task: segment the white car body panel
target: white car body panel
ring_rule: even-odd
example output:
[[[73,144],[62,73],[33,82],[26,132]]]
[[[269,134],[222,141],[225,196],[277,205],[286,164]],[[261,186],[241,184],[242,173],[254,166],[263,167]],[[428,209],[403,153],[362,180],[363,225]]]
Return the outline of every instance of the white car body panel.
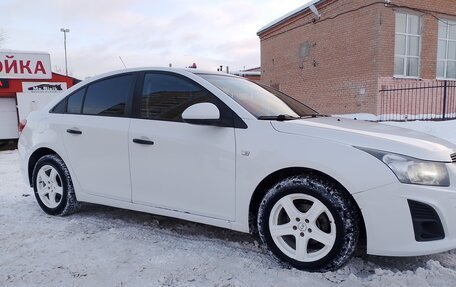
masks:
[[[60,125],[60,134],[62,135],[66,153],[69,160],[69,164],[74,172],[83,192],[85,193],[131,202],[131,183],[129,173],[128,133],[131,119],[127,118],[93,116],[89,115],[77,115],[65,114],[61,120]],[[67,128],[82,131],[81,135],[66,133]]]
[[[133,119],[131,124],[129,146],[130,144],[130,161],[132,181],[132,199],[133,203],[148,205],[221,219],[234,220],[235,216],[235,145],[234,128],[229,128],[193,125],[177,122]],[[154,141],[154,145],[143,145],[132,142],[135,137]],[[183,143],[186,148],[182,149]]]
[[[215,127],[136,119],[54,114],[48,112],[60,100],[83,85],[118,72],[109,73],[80,83],[57,97],[42,110],[31,113],[19,141],[22,170],[29,181],[28,163],[32,154],[42,147],[53,150],[66,162],[71,175],[78,200],[179,218],[245,232],[249,232],[249,206],[255,190],[262,180],[276,171],[294,167],[315,170],[329,176],[341,184],[354,198],[362,213],[367,233],[367,250],[368,254],[401,256],[422,255],[456,248],[456,164],[451,162],[450,155],[456,152],[455,145],[424,134],[382,125],[337,118],[315,118],[282,122],[258,120],[230,97],[197,75],[187,70],[143,68],[127,70],[122,72],[150,70],[173,72],[189,78],[202,85],[226,104],[247,124],[248,129]],[[435,187],[401,184],[391,170],[382,162],[366,152],[359,150],[355,146],[392,152],[424,160],[446,162],[450,175],[451,187]],[[433,207],[439,215],[445,230],[445,239],[427,242],[415,242],[407,199],[423,202]],[[131,142],[135,138],[154,140],[154,146],[144,146]],[[66,129],[79,128],[83,135],[66,134]]]
[[[88,194],[78,194],[78,201],[87,202],[131,210],[150,213],[158,215],[171,217],[186,220],[215,226],[234,230],[243,231],[235,227],[238,226],[233,222],[228,220],[224,220],[206,216],[198,215],[186,212],[178,211],[173,209],[169,209],[164,207],[159,207],[147,205],[133,203],[124,201],[116,200],[104,197],[96,196]],[[244,230],[244,232],[248,232],[248,230]]]
[[[443,187],[433,187],[402,184],[397,182],[389,185],[367,191],[354,196],[362,212],[366,227],[367,239],[367,249],[368,253],[373,255],[400,256],[411,256],[426,255],[445,251],[455,248],[456,244],[456,175],[456,168],[455,164],[447,164],[452,176],[450,179],[452,184],[449,188]],[[411,217],[407,201],[408,199],[423,202],[435,209],[441,220],[445,233],[445,238],[441,240],[422,242],[415,241]]]
[[[376,123],[331,117],[301,120],[289,122],[273,122],[274,128],[281,132],[305,135],[322,138],[333,141],[355,146],[361,144],[372,149],[376,149],[385,151],[389,151],[425,160],[430,160],[448,162],[452,151],[448,147],[453,145],[442,139],[407,129]]]

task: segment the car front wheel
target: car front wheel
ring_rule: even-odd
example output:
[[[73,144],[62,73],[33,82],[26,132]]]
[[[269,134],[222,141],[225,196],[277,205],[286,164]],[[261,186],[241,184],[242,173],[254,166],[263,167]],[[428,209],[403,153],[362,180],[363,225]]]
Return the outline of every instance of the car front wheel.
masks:
[[[309,271],[328,271],[337,269],[347,262],[354,252],[357,245],[359,234],[359,227],[357,210],[335,185],[318,177],[304,175],[291,177],[281,181],[271,188],[266,194],[260,205],[258,217],[258,229],[262,240],[276,257],[296,268]]]
[[[52,154],[50,155],[46,155],[40,158],[35,165],[33,173],[33,186],[36,199],[43,211],[50,215],[56,215],[63,216],[71,214],[78,210],[79,206],[79,202],[77,201],[72,182],[68,169],[62,159],[56,155]]]

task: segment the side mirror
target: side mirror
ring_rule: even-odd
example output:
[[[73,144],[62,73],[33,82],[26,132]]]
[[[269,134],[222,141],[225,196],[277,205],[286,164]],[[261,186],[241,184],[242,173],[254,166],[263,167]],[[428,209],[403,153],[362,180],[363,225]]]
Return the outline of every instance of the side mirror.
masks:
[[[191,124],[202,125],[216,125],[220,120],[220,112],[218,108],[214,104],[210,103],[200,103],[189,106],[182,114],[182,119],[186,122]]]

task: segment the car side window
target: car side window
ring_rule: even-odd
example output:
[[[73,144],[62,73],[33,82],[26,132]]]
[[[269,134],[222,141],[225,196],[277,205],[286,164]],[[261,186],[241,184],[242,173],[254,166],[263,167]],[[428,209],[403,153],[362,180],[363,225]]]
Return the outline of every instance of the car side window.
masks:
[[[83,99],[85,91],[85,88],[77,91],[71,95],[67,98],[67,106],[66,113],[75,114],[80,114],[81,112]]]
[[[125,109],[131,93],[134,82],[134,75],[132,74],[118,76],[98,81],[88,86],[83,106],[83,110],[82,113],[88,115],[113,116],[119,116],[121,117],[125,115]]]
[[[186,108],[196,103],[209,102],[216,104],[216,99],[211,93],[195,83],[191,81],[175,75],[156,73],[149,73],[145,75],[143,88],[142,92],[140,112],[141,118],[145,119],[162,120],[168,121],[183,122],[181,115]]]
[[[59,103],[55,105],[51,111],[51,113],[63,114],[65,113],[76,114],[80,114],[81,112],[83,99],[85,91],[85,88],[81,88],[83,89],[78,90],[61,100]]]
[[[51,113],[62,114],[62,113],[66,113],[67,104],[67,100],[65,97],[64,99],[60,101],[57,105],[55,105],[51,111]]]

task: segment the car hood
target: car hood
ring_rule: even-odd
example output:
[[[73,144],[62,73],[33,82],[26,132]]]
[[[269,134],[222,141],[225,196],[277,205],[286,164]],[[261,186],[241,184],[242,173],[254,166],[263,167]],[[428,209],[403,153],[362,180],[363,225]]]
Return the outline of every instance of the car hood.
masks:
[[[271,123],[274,129],[280,132],[324,139],[354,146],[380,150],[392,152],[426,160],[451,162],[450,155],[456,151],[456,145],[442,139],[426,134],[403,128],[395,127],[384,124],[333,117],[321,117],[287,121],[272,121]]]

